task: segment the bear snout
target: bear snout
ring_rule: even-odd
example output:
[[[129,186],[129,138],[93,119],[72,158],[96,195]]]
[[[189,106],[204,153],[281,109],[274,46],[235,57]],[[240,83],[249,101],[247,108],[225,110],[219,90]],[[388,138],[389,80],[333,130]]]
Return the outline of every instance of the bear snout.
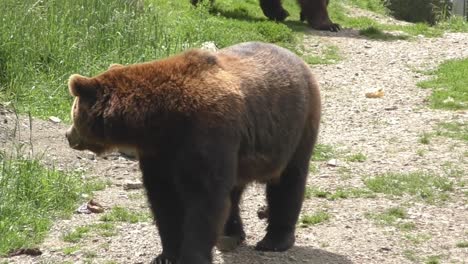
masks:
[[[75,128],[72,126],[66,131],[65,135],[68,141],[69,145],[72,148],[76,148],[78,145],[79,147],[80,140]]]

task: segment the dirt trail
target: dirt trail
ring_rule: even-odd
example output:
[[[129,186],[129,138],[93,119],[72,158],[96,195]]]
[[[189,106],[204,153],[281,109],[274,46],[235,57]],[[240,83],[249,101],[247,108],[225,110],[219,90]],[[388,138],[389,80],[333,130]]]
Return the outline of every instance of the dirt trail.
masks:
[[[425,101],[431,91],[417,88],[416,83],[425,77],[414,69],[430,69],[447,59],[468,57],[468,34],[454,33],[438,38],[418,38],[412,41],[397,41],[389,42],[366,40],[350,29],[338,33],[313,32],[305,37],[305,46],[312,50],[318,50],[325,45],[337,46],[343,58],[338,64],[314,66],[313,70],[317,74],[322,90],[324,113],[319,143],[333,146],[338,166],[327,166],[327,162],[313,162],[318,169],[309,176],[309,185],[332,191],[338,188],[363,187],[362,176],[388,172],[431,171],[442,174],[450,166],[464,172],[461,177],[468,181],[467,143],[444,137],[434,137],[427,146],[417,142],[423,132],[434,132],[438,123],[444,121],[468,122],[468,113],[464,111],[445,111],[429,109]],[[215,252],[215,263],[237,264],[244,263],[336,263],[398,263],[424,262],[430,256],[440,256],[440,263],[464,263],[468,261],[468,249],[456,247],[456,243],[468,240],[468,223],[467,188],[457,185],[450,194],[451,200],[441,205],[431,205],[408,197],[390,198],[380,195],[374,198],[354,198],[330,200],[315,197],[304,201],[303,213],[308,214],[321,210],[328,212],[331,217],[327,222],[305,228],[298,228],[296,247],[285,253],[261,253],[253,250],[253,246],[264,234],[265,222],[257,218],[257,209],[264,204],[263,186],[253,185],[243,197],[242,214],[248,236],[246,244],[230,253]],[[40,247],[44,253],[38,257],[19,256],[7,259],[9,263],[148,263],[160,250],[159,238],[152,222],[116,223],[116,235],[107,237],[92,232],[75,244],[62,241],[62,236],[77,227],[100,222],[97,214],[75,214],[71,219],[57,221],[45,241]],[[85,169],[88,177],[98,176],[109,181],[112,186],[96,193],[96,200],[110,208],[118,205],[135,210],[149,212],[143,190],[125,191],[122,186],[126,180],[140,180],[137,162],[115,155],[102,159],[89,153],[72,151],[64,139],[65,126],[47,121],[33,120],[33,144],[36,153],[46,151],[46,161],[67,169]],[[403,206],[408,209],[408,218],[416,225],[413,231],[403,231],[393,226],[379,225],[365,215],[370,212],[381,212],[393,206]],[[0,121],[6,120],[7,124],[0,126],[0,147],[5,148],[11,141],[13,128],[16,122],[14,114],[1,109]],[[21,116],[19,123],[22,141],[29,142],[29,121]],[[380,99],[369,99],[364,96],[367,89],[384,88],[385,96]],[[346,162],[346,155],[361,152],[368,158],[363,162]],[[64,249],[76,246],[76,252],[65,254]]]

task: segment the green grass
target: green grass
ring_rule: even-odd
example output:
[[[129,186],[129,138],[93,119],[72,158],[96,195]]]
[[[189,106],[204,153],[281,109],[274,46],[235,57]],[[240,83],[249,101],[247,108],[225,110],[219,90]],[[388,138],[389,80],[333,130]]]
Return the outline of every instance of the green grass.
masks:
[[[439,135],[465,141],[468,141],[468,123],[464,122],[443,122],[438,124],[438,130],[437,135]]]
[[[346,159],[347,161],[354,162],[363,162],[367,160],[367,156],[364,154],[359,152],[359,153],[352,154],[347,156]]]
[[[389,13],[388,9],[383,5],[381,0],[347,0],[348,3],[353,5],[362,9],[368,10],[376,13],[385,15]]]
[[[306,188],[305,198],[309,199],[313,197],[326,199],[331,200],[345,199],[352,198],[374,198],[375,194],[369,190],[358,188],[338,188],[333,192],[321,190],[322,189],[311,187]]]
[[[77,245],[75,245],[73,246],[67,247],[62,249],[62,252],[66,255],[70,255],[78,251],[81,247]]]
[[[456,245],[456,247],[461,248],[468,248],[468,241],[461,241],[463,242],[458,242]]]
[[[70,216],[84,193],[90,194],[93,189],[91,185],[83,181],[80,174],[44,167],[38,158],[15,156],[10,156],[0,151],[0,255],[4,255],[13,249],[33,247],[42,241],[51,226],[52,222],[55,218]]]
[[[454,182],[450,179],[446,177],[436,175],[432,173],[424,172],[398,173],[388,173],[378,175],[374,177],[368,177],[364,179],[365,186],[375,192],[394,196],[411,195],[424,201],[431,203],[446,201],[449,197],[449,192],[453,191],[453,186]]]
[[[109,237],[114,236],[118,233],[115,230],[115,225],[111,222],[103,222],[105,223],[92,224],[84,226],[78,227],[74,230],[65,234],[62,236],[62,240],[66,242],[75,243],[80,242],[83,238],[87,237],[91,233],[96,233],[104,237]]]
[[[428,234],[418,233],[414,234],[408,233],[404,235],[404,238],[416,245],[419,245],[430,240],[432,237],[432,236]]]
[[[403,252],[403,256],[409,260],[413,262],[417,262],[419,259],[419,257],[417,256],[415,251],[411,250],[404,250]]]
[[[370,39],[379,40],[391,41],[394,40],[405,40],[409,39],[409,36],[405,35],[396,35],[388,33],[385,32],[378,28],[372,26],[359,30],[359,34],[363,36],[365,36]]]
[[[326,161],[330,159],[335,155],[335,151],[333,147],[331,145],[321,144],[316,144],[314,148],[312,159],[314,161]]]
[[[301,226],[302,227],[307,227],[313,225],[319,224],[327,221],[330,219],[330,215],[326,212],[322,211],[320,211],[310,215],[303,215],[300,220]]]
[[[311,65],[322,64],[333,64],[338,62],[343,59],[339,52],[339,48],[336,46],[331,45],[326,47],[321,51],[321,55],[307,55],[303,56],[304,61],[309,64]]]
[[[376,221],[378,224],[395,226],[401,230],[405,231],[409,231],[415,229],[415,225],[413,222],[405,221],[407,222],[403,222],[400,220],[407,219],[407,210],[401,207],[392,207],[381,213],[371,213],[367,214],[368,217]]]
[[[106,222],[124,222],[133,223],[151,221],[151,217],[149,213],[143,212],[132,211],[123,207],[116,206],[111,209],[111,211],[101,216],[100,220]]]
[[[425,264],[439,264],[440,262],[441,256],[440,256],[434,255],[436,256],[431,256],[427,257],[426,262],[425,260]]]
[[[450,60],[443,63],[435,70],[429,73],[435,77],[429,80],[418,83],[419,87],[432,89],[433,91],[429,99],[431,107],[438,109],[444,109],[455,110],[468,109],[468,89],[467,85],[468,81],[468,58],[455,60]]]
[[[427,145],[430,143],[431,134],[425,132],[421,134],[418,141],[419,141],[419,143]]]
[[[91,229],[89,226],[83,226],[77,228],[73,231],[66,233],[62,238],[63,241],[72,243],[76,243],[78,242],[88,234]]]
[[[197,47],[206,41],[212,41],[221,48],[235,43],[252,40],[276,43],[286,47],[294,47],[298,39],[297,34],[285,24],[268,21],[255,1],[239,1],[231,0],[219,1],[214,8],[208,8],[208,1],[194,9],[189,1],[175,1],[157,0],[145,1],[145,6],[143,10],[124,4],[128,1],[74,0],[24,1],[4,0],[0,2],[0,66],[0,101],[12,101],[21,112],[30,111],[34,116],[45,118],[52,115],[68,122],[72,98],[68,94],[66,85],[68,77],[74,73],[90,76],[105,70],[112,63],[128,64],[163,58],[191,47]],[[288,0],[284,3],[290,11],[298,16],[298,8],[293,0]],[[238,18],[230,18],[227,14],[232,12],[240,14]]]

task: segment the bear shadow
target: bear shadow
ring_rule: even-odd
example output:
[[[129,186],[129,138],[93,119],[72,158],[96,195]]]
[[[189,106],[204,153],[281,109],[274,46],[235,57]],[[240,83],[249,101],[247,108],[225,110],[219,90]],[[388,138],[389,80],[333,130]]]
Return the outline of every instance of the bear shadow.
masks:
[[[261,252],[257,251],[251,246],[242,245],[233,251],[220,253],[225,264],[243,263],[256,264],[262,264],[269,263],[273,264],[294,263],[317,264],[352,264],[353,262],[345,256],[315,248],[302,246],[295,246],[287,251],[285,252]]]
[[[307,34],[321,36],[341,37],[348,38],[365,39],[379,41],[384,40],[388,41],[405,40],[408,38],[404,36],[396,36],[388,33],[382,32],[377,32],[380,34],[374,34],[373,38],[368,37],[360,33],[360,30],[351,28],[342,28],[340,31],[336,32],[317,30],[311,28],[304,22],[299,21],[298,17],[289,16],[285,21],[275,23],[282,23],[295,32],[301,32]],[[258,17],[250,15],[248,11],[243,9],[225,10],[216,5],[210,6],[209,12],[213,15],[219,15],[227,18],[245,21],[250,22],[271,21],[264,17]]]
[[[252,22],[269,21],[267,20],[269,19],[252,16],[249,14],[247,10],[240,9],[230,10],[225,10],[215,5],[212,5],[209,10],[210,14],[215,15],[219,15],[224,17],[227,18],[245,21]]]

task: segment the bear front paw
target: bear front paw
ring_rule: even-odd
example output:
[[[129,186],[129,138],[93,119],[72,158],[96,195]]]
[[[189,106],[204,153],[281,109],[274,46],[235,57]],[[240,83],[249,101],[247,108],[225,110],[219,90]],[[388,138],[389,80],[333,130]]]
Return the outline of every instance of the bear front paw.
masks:
[[[171,261],[170,259],[165,257],[166,256],[160,255],[158,256],[149,263],[152,264],[175,264],[175,261]]]

